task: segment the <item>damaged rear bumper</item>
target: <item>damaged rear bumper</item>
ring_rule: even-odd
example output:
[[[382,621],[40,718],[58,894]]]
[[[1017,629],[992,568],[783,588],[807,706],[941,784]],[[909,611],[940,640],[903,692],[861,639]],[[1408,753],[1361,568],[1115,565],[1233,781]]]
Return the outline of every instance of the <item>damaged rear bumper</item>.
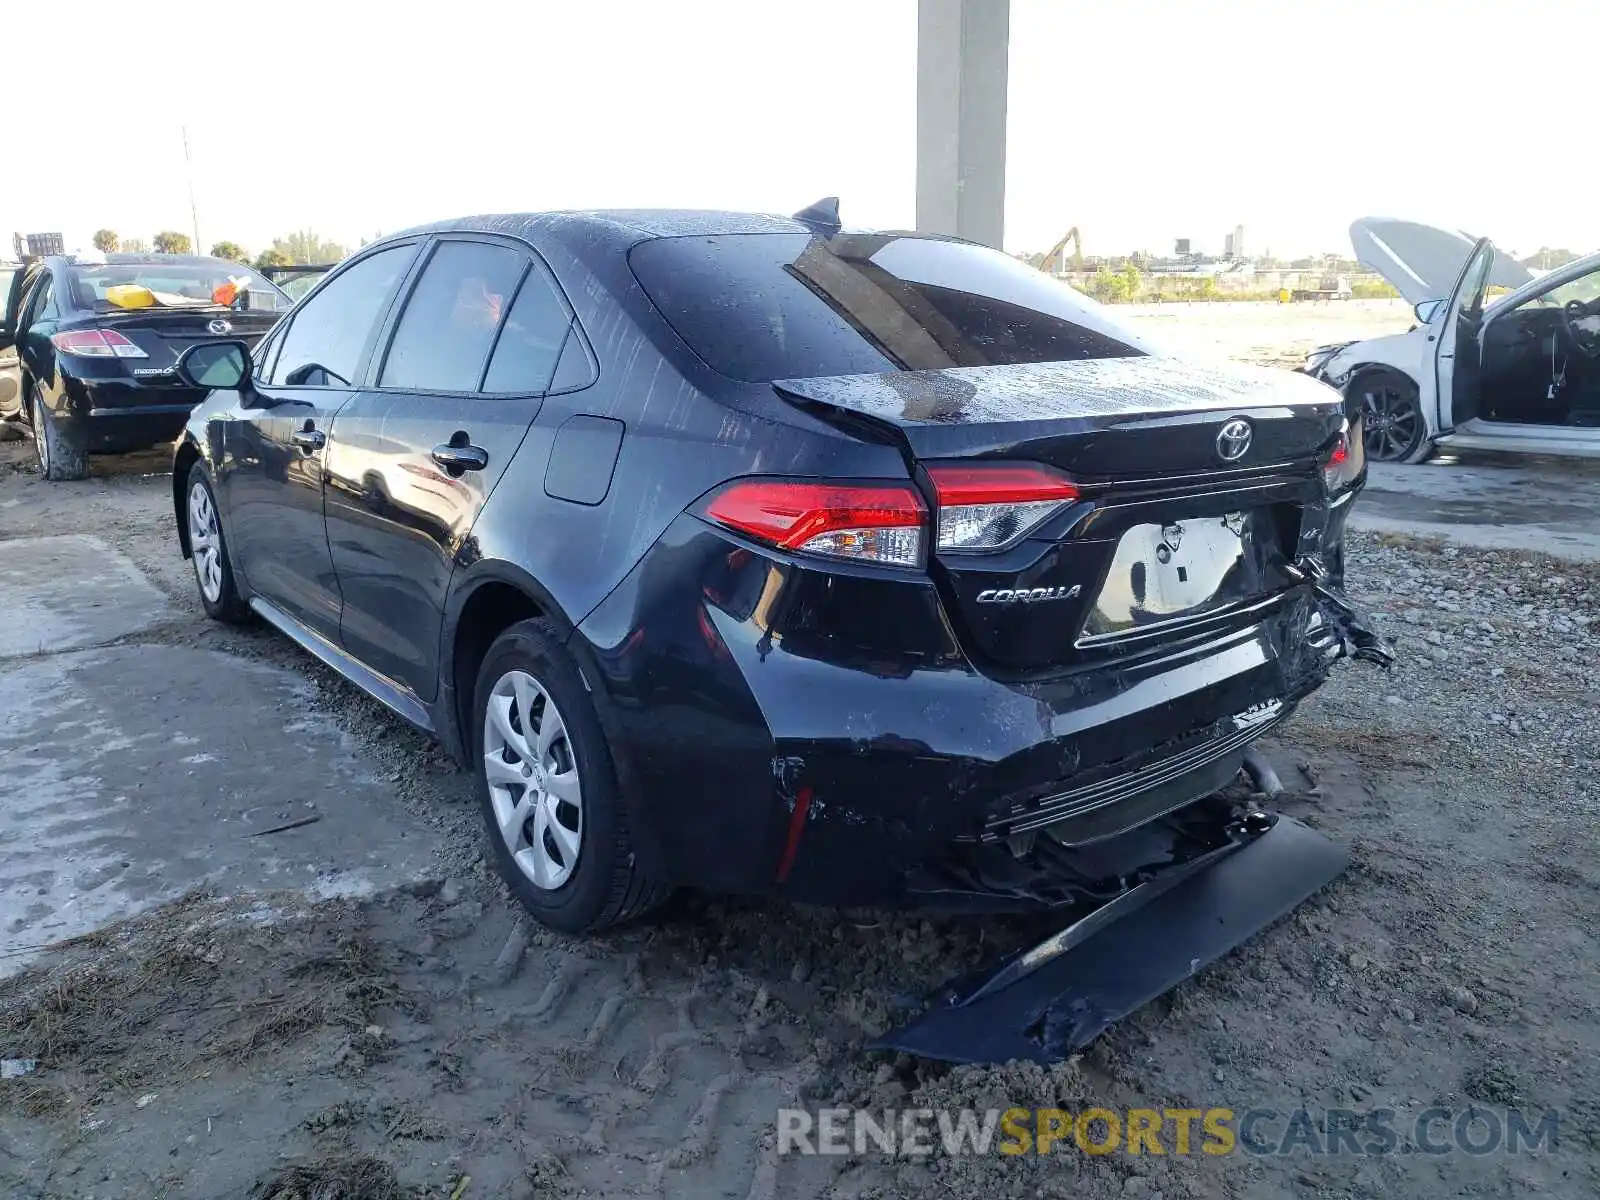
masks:
[[[1082,897],[1041,892],[993,866],[1017,859],[1015,840],[1047,836],[1056,844],[1088,845],[1153,821],[1219,789],[1236,775],[1248,746],[1323,682],[1335,661],[1371,643],[1363,621],[1328,578],[1306,580],[1246,610],[1221,616],[1159,646],[1127,649],[1110,662],[1043,681],[1004,681],[979,672],[960,650],[931,581],[859,579],[762,556],[686,520],[674,528],[630,580],[583,623],[573,641],[596,693],[631,808],[628,816],[641,863],[657,879],[724,892],[777,895],[828,905],[956,903],[988,908],[1055,906]],[[878,639],[865,651],[848,637],[852,612]],[[823,638],[810,633],[819,610],[840,632]]]

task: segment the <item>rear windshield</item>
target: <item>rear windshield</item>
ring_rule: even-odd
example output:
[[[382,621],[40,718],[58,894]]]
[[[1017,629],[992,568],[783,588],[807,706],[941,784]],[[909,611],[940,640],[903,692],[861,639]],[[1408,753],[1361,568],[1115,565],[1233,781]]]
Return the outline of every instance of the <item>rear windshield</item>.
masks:
[[[752,383],[831,375],[1136,356],[1152,352],[1149,342],[1066,284],[1000,252],[968,244],[897,234],[844,234],[828,239],[801,234],[735,234],[654,239],[635,246],[629,262],[646,293],[685,342],[717,372]]]
[[[287,312],[293,302],[263,276],[240,265],[225,264],[148,262],[71,266],[67,273],[77,307],[102,312],[123,311],[107,297],[108,289],[118,285],[138,285],[154,293],[157,305],[172,307],[209,306],[216,303],[212,293],[231,279],[248,283],[229,307],[240,311]]]

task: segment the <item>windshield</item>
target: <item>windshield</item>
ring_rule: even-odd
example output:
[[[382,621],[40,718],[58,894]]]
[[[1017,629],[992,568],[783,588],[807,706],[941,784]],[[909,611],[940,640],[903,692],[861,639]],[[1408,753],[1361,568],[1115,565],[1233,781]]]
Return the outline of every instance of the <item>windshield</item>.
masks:
[[[1000,252],[965,243],[899,234],[842,234],[827,239],[801,234],[739,234],[652,239],[635,246],[629,262],[647,294],[681,337],[713,369],[732,378],[754,382],[832,375],[1134,356],[1152,352],[1147,340],[1070,286]]]
[[[132,285],[150,290],[158,306],[215,306],[214,290],[234,279],[242,288],[229,307],[241,311],[283,312],[291,308],[291,299],[264,277],[243,266],[223,262],[152,262],[94,264],[69,267],[68,276],[77,306],[100,312],[121,311],[130,305],[118,305],[108,298],[108,290],[119,285]]]

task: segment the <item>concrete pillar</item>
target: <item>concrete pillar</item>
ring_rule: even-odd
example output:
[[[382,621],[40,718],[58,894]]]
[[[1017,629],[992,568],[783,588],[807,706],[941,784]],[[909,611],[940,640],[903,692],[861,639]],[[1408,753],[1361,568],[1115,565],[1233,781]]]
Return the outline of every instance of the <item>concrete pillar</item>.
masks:
[[[919,0],[917,91],[917,230],[950,234],[999,248],[1003,238],[1009,22],[1009,0]]]

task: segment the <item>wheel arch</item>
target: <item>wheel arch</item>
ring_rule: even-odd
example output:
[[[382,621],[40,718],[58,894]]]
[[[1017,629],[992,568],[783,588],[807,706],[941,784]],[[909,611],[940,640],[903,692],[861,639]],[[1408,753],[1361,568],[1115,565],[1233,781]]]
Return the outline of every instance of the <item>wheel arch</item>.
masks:
[[[1364,378],[1378,374],[1388,374],[1397,376],[1409,382],[1417,389],[1420,407],[1422,407],[1422,387],[1420,382],[1411,371],[1402,366],[1379,360],[1364,360],[1353,365],[1343,374],[1342,381],[1338,386],[1348,405],[1351,390]]]
[[[484,560],[470,566],[452,586],[441,631],[439,686],[436,700],[431,707],[435,733],[449,754],[465,769],[477,769],[469,746],[473,724],[472,706],[479,668],[490,646],[511,624],[538,617],[550,622],[577,664],[580,677],[590,696],[609,750],[639,860],[660,875],[665,861],[647,807],[642,800],[626,738],[622,736],[602,672],[589,643],[554,595],[524,569],[502,560]]]
[[[439,687],[434,716],[436,731],[448,752],[464,765],[471,761],[466,749],[472,723],[470,707],[480,664],[495,639],[507,628],[522,620],[542,618],[554,623],[564,639],[570,639],[575,626],[547,589],[525,570],[510,563],[494,560],[481,560],[466,569],[459,580],[452,584],[441,629]]]
[[[188,478],[194,463],[202,458],[200,450],[191,435],[185,435],[179,442],[174,452],[172,479],[172,497],[179,544],[182,557],[188,560],[192,554],[185,508]]]
[[[1411,385],[1416,398],[1416,410],[1422,426],[1420,440],[1416,450],[1395,460],[1411,463],[1420,461],[1428,455],[1435,439],[1440,433],[1436,413],[1427,400],[1427,390],[1412,371],[1403,366],[1381,361],[1364,361],[1348,369],[1339,387],[1345,402],[1346,415],[1353,420],[1358,413],[1360,402],[1355,393],[1364,381],[1380,376],[1390,376]]]

